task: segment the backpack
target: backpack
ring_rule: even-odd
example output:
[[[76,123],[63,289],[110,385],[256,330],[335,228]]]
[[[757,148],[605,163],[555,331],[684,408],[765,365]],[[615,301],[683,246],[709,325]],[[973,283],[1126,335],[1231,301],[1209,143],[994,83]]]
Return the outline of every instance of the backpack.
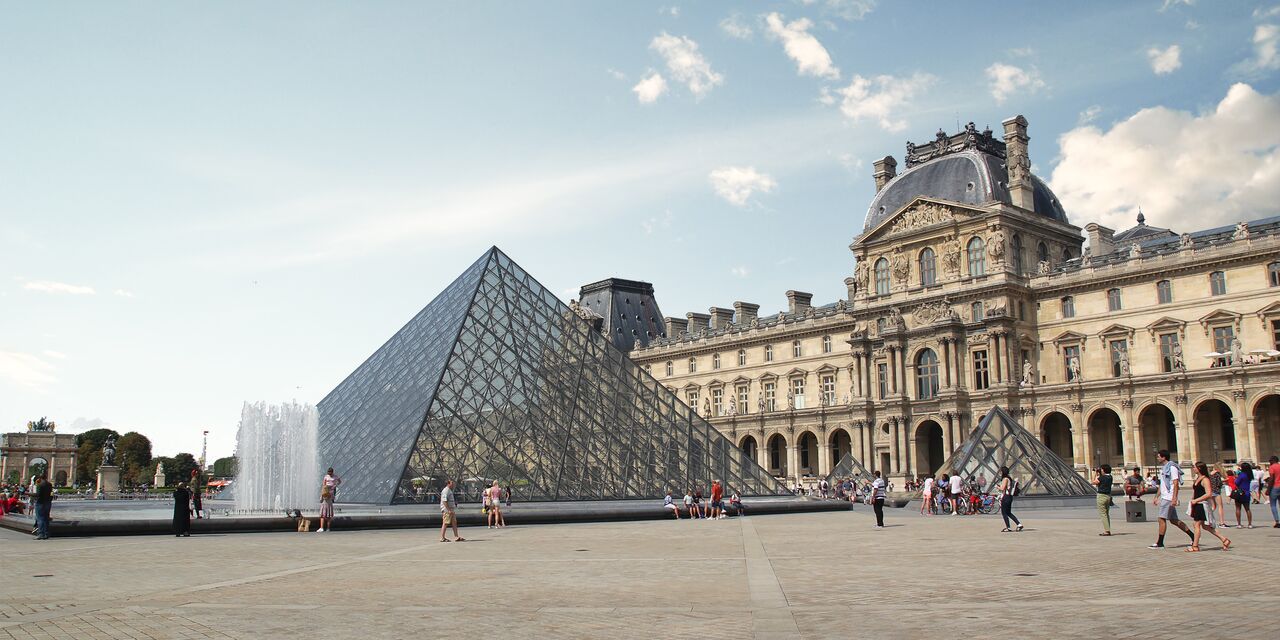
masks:
[[[1022,488],[1019,483],[1016,479],[1012,479],[1012,491],[1011,495],[1016,496],[1020,496]]]

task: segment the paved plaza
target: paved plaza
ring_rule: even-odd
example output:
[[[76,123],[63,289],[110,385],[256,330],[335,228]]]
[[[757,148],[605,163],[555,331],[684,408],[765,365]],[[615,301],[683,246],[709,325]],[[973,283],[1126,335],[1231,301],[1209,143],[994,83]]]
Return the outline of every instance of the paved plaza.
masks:
[[[41,542],[0,529],[0,638],[248,638],[269,637],[732,638],[971,637],[1037,637],[1274,636],[1279,593],[1263,586],[1280,571],[1280,533],[1259,510],[1258,529],[1228,531],[1237,547],[1223,554],[1214,540],[1199,554],[1184,553],[1184,534],[1171,532],[1169,550],[1150,551],[1156,524],[1113,522],[1114,538],[1100,538],[1092,509],[1022,512],[1027,531],[1001,535],[999,516],[922,517],[907,509],[889,509],[887,530],[873,531],[870,510],[860,506],[854,511],[691,522],[687,520],[515,527],[504,530],[464,529],[465,543],[441,544],[436,530],[409,530],[211,535],[180,539],[166,536],[59,539]],[[1241,589],[1242,580],[1260,588]]]

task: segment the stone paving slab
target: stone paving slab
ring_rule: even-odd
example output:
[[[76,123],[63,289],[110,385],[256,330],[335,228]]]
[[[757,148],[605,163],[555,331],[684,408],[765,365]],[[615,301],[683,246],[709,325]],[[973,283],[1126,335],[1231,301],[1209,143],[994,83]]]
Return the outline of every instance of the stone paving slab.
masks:
[[[1207,539],[1200,554],[1184,553],[1185,535],[1171,530],[1166,551],[1149,551],[1156,525],[1113,522],[1114,537],[1100,539],[1092,509],[1026,514],[1027,531],[1001,535],[998,516],[922,517],[904,510],[890,510],[887,530],[875,531],[867,509],[710,521],[664,521],[463,529],[468,542],[441,544],[436,530],[353,531],[144,538],[73,538],[36,542],[18,533],[0,531],[0,638],[198,638],[490,636],[508,638],[917,638],[925,635],[1039,637],[1154,637],[1172,631],[1214,637],[1273,634],[1280,593],[1223,593],[1223,586],[1242,576],[1257,582],[1280,572],[1280,529],[1226,530],[1237,546],[1225,554]]]

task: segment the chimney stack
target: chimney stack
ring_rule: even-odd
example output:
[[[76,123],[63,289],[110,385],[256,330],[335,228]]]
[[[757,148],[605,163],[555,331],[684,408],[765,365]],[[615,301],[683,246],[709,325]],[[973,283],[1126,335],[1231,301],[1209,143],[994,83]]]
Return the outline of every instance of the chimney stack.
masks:
[[[886,156],[873,163],[874,170],[873,177],[875,181],[877,193],[882,190],[886,183],[896,176],[896,160],[891,156]]]
[[[758,315],[759,305],[740,301],[734,302],[734,308],[736,312],[736,323],[740,325],[749,325],[752,321],[757,319]]]
[[[691,312],[686,313],[688,329],[691,333],[706,330],[710,328],[710,316],[706,314]]]
[[[688,324],[687,320],[670,317],[665,317],[664,319],[666,334],[667,338],[673,339],[678,338],[687,333],[688,328]]]
[[[786,291],[789,313],[794,314],[801,314],[808,310],[811,306],[812,294],[793,290]]]
[[[1089,241],[1089,248],[1093,257],[1101,257],[1115,252],[1114,237],[1114,230],[1100,225],[1096,223],[1090,223],[1085,226],[1085,230]]]
[[[711,319],[711,328],[714,330],[721,330],[727,328],[732,322],[734,313],[733,309],[722,308],[718,307],[711,307],[709,311]]]
[[[1025,210],[1034,210],[1033,190],[1028,149],[1029,138],[1027,134],[1028,122],[1021,114],[1002,122],[1006,147],[1006,164],[1008,176],[1008,188],[1012,204]]]

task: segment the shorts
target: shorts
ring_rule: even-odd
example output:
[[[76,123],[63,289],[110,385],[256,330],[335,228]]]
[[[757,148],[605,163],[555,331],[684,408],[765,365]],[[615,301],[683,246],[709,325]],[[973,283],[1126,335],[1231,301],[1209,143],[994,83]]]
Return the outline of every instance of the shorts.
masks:
[[[720,500],[713,500],[711,506],[714,509],[723,509],[723,502]]]
[[[1177,508],[1173,506],[1171,500],[1160,499],[1158,503],[1158,511],[1157,509],[1158,518],[1166,520],[1170,522],[1175,522],[1179,521],[1178,512]]]
[[[454,512],[450,511],[441,511],[442,519],[442,525],[451,525],[456,524],[456,516]]]
[[[674,511],[678,511],[678,507],[674,504],[665,504],[664,507],[665,509],[669,509]]]

